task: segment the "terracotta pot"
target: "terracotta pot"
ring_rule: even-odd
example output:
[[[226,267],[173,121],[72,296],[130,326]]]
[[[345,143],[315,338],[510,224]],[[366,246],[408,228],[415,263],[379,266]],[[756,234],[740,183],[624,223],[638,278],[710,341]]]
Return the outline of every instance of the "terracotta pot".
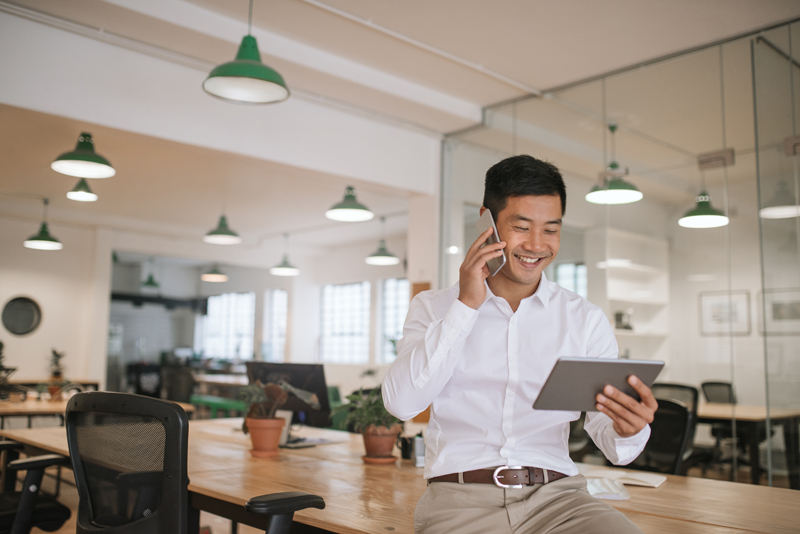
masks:
[[[400,425],[394,425],[390,428],[380,426],[370,425],[363,431],[363,437],[367,456],[363,457],[365,462],[370,463],[370,459],[379,459],[394,460],[393,452],[396,441],[401,429]]]
[[[254,448],[250,451],[252,456],[261,458],[272,457],[276,456],[279,451],[279,443],[283,427],[286,421],[282,418],[267,419],[253,418],[247,418],[246,423],[253,447]]]
[[[60,401],[61,397],[59,393],[61,389],[61,386],[53,384],[49,384],[48,387],[48,392],[50,395],[50,400],[55,401]]]

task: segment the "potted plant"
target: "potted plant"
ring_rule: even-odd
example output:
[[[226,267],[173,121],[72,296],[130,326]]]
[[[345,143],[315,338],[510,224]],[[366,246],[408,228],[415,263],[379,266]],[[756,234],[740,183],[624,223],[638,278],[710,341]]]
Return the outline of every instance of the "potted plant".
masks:
[[[60,399],[60,392],[62,387],[66,383],[63,378],[63,365],[61,361],[65,356],[65,352],[59,352],[54,349],[51,349],[50,371],[51,375],[48,386],[48,391],[50,394],[50,400],[56,401]]]
[[[254,457],[271,457],[277,455],[280,438],[285,422],[284,418],[275,418],[275,411],[286,402],[288,395],[281,387],[273,383],[264,385],[258,381],[239,389],[239,399],[250,404],[243,423],[243,432],[250,435],[253,448],[250,452]]]
[[[398,436],[402,430],[401,422],[389,413],[385,408],[379,387],[365,393],[362,387],[358,392],[346,397],[351,402],[337,408],[336,412],[346,412],[347,415],[344,422],[349,428],[351,424],[354,430],[362,433],[367,454],[361,458],[366,463],[392,463],[397,459],[392,453]]]

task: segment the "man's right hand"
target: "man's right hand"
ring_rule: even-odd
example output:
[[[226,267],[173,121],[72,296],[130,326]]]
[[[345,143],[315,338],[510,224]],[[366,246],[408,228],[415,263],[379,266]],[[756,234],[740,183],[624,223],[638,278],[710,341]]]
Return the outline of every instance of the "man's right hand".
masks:
[[[490,272],[486,264],[488,260],[502,255],[506,244],[502,241],[494,244],[482,247],[494,230],[490,228],[481,234],[468,250],[459,272],[459,300],[469,307],[477,310],[484,301],[486,297],[485,281],[488,277]]]

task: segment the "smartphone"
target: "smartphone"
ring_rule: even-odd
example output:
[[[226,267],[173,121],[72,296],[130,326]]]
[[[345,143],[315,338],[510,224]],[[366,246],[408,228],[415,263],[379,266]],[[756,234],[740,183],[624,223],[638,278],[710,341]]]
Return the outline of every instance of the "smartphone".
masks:
[[[491,227],[493,231],[492,234],[488,237],[483,246],[498,243],[500,240],[498,232],[490,210],[486,208],[476,224],[479,234],[481,234]],[[489,270],[492,277],[506,264],[506,256],[503,250],[501,257],[494,257],[487,261],[487,266]]]

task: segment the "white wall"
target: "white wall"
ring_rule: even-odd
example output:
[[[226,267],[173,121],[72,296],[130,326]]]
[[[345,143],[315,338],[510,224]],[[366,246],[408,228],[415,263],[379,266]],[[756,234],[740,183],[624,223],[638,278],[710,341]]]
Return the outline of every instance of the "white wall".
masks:
[[[3,306],[11,299],[20,296],[30,297],[38,303],[42,311],[42,321],[38,329],[26,336],[15,336],[4,329],[0,330],[0,338],[5,344],[6,365],[17,368],[14,379],[34,381],[49,379],[50,350],[54,348],[67,354],[63,360],[66,379],[105,381],[105,338],[108,313],[108,267],[98,267],[96,257],[102,236],[92,229],[62,226],[50,227],[51,233],[65,245],[62,251],[41,251],[24,248],[22,244],[25,239],[38,231],[38,224],[0,216],[0,300]],[[106,294],[105,301],[98,299],[97,294]],[[110,253],[105,258],[110,266]]]

